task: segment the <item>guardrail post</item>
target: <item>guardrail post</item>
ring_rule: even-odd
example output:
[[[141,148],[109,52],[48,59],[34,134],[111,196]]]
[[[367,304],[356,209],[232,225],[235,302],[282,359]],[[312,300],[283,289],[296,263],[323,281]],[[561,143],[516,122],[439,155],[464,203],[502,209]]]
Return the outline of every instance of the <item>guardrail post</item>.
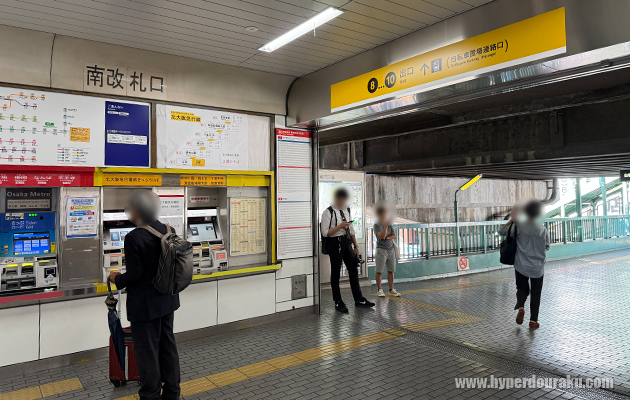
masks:
[[[597,220],[595,219],[591,220],[593,221],[592,226],[593,224],[592,231],[593,229],[592,239],[595,240],[597,239]]]
[[[424,245],[426,254],[426,258],[427,260],[431,258],[431,251],[432,247],[430,229],[432,229],[428,227],[424,229],[425,235]]]
[[[567,221],[563,220],[562,223],[562,242],[565,244],[567,244]]]
[[[483,253],[487,253],[488,251],[487,229],[487,228],[486,224],[485,226],[484,224],[482,227],[482,237]]]

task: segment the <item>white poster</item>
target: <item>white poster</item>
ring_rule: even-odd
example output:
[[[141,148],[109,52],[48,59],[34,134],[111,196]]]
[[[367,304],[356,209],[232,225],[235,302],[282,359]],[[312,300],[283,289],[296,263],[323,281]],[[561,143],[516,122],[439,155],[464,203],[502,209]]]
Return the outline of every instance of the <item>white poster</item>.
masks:
[[[0,87],[0,164],[9,165],[74,166],[97,167],[105,166],[105,148],[106,102],[110,100],[102,98],[32,90]],[[111,100],[118,104],[136,104],[150,107],[146,103]],[[146,111],[146,130],[148,133],[149,115]]]
[[[98,214],[98,197],[71,197],[67,199],[66,210],[66,238],[89,237],[97,236],[98,224],[97,216]]]
[[[232,198],[230,201],[230,256],[264,253],[266,250],[266,198]]]
[[[303,257],[309,257],[313,255],[312,200],[312,155],[311,132],[283,129],[276,129],[277,178],[277,256],[278,260]]]
[[[161,206],[159,217],[160,222],[170,225],[175,231],[178,236],[183,237],[184,227],[184,196],[178,195],[159,195]]]
[[[158,167],[174,168],[234,170],[245,170],[249,169],[248,156],[249,130],[248,115],[232,113],[221,111],[162,105],[158,105],[156,112],[157,119],[156,126],[158,145]]]

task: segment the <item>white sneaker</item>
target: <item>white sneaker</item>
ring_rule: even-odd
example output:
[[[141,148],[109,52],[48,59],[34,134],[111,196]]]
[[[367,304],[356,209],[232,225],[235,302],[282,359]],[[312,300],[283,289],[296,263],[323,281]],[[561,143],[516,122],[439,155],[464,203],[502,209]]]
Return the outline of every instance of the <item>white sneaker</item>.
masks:
[[[381,289],[379,289],[377,293],[377,296],[380,297],[385,297],[384,291]]]
[[[399,293],[394,289],[393,289],[388,292],[390,296],[399,297],[401,297],[401,294]]]

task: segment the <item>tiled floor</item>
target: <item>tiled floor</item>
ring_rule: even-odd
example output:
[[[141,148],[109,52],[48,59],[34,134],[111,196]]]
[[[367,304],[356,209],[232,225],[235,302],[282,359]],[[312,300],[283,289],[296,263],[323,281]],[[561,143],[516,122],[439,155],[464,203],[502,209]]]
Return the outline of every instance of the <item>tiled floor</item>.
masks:
[[[363,287],[364,293],[378,305],[375,309],[354,309],[348,289],[342,291],[350,309],[350,315],[337,314],[330,303],[330,290],[323,290],[323,315],[304,317],[179,344],[183,381],[191,388],[198,387],[201,392],[184,397],[188,399],[379,399],[524,398],[528,399],[623,398],[630,393],[630,336],[627,327],[630,316],[630,250],[550,263],[545,277],[539,331],[514,324],[515,289],[512,269],[395,285],[404,296],[400,300],[375,297],[376,287]],[[35,399],[38,393],[49,394],[51,388],[66,388],[45,399],[118,399],[133,395],[139,387],[134,383],[115,389],[107,380],[107,360],[98,360],[0,381],[0,400]],[[539,377],[561,377],[565,375],[614,378],[615,386],[612,391],[597,389],[455,389],[456,377],[529,377],[534,374]],[[214,388],[224,378],[227,385]],[[224,375],[215,375],[225,371],[233,371]],[[296,362],[283,365],[288,359]]]

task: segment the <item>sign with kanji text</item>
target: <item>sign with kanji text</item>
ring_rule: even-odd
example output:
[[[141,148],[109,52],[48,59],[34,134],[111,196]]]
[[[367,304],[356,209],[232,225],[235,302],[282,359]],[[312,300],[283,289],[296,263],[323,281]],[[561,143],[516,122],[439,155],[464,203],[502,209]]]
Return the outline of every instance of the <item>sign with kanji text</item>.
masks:
[[[226,186],[226,175],[180,175],[180,186]]]
[[[105,173],[103,175],[102,182],[103,186],[162,186],[162,176],[157,174],[121,174]]]
[[[93,173],[72,173],[50,172],[32,172],[0,172],[0,186],[9,187],[52,187],[85,186],[93,186],[94,178]]]
[[[560,8],[465,40],[436,49],[332,85],[331,90],[331,111],[336,112],[378,101],[428,90],[458,82],[477,75],[565,53],[566,47],[565,8]]]
[[[84,68],[83,87],[84,91],[117,95],[138,97],[156,99],[166,99],[167,79],[167,73],[156,72],[121,66],[114,66],[101,63],[91,62],[86,62]]]

